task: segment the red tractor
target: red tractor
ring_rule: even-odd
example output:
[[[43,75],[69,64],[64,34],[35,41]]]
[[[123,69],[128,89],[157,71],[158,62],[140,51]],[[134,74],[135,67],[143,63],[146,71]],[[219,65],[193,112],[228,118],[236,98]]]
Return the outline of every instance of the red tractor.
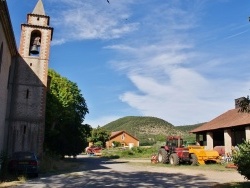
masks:
[[[190,155],[189,150],[189,148],[184,147],[183,139],[179,136],[170,136],[168,137],[167,138],[166,145],[161,147],[158,153],[158,162],[163,163],[169,163],[172,165],[177,165],[181,163],[188,163],[192,165],[198,165],[198,160],[196,155],[192,153]]]
[[[85,148],[86,154],[93,155],[100,155],[101,154],[102,148],[98,146],[89,146],[91,147],[87,147],[86,150]]]

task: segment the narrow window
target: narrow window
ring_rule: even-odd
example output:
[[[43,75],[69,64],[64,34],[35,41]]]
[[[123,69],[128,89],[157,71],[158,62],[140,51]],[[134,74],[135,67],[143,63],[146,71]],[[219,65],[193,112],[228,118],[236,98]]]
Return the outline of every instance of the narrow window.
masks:
[[[11,74],[11,65],[9,68],[8,79],[7,88],[8,90],[10,82]]]
[[[1,72],[2,61],[3,51],[3,42],[1,43],[0,52],[0,74]]]
[[[123,133],[121,137],[122,140],[126,139],[125,138],[125,134]]]
[[[26,126],[24,126],[23,133],[25,136],[26,132]]]
[[[29,97],[29,89],[27,89],[26,94],[26,99],[30,98]]]

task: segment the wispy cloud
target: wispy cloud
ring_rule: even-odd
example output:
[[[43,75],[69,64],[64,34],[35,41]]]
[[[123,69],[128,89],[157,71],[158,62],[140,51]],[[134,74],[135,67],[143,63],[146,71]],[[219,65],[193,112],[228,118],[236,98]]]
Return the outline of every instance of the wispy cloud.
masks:
[[[225,39],[229,39],[243,34],[249,31],[249,29],[245,30],[235,34],[233,34],[225,38]]]
[[[231,66],[230,58],[223,56],[223,51],[219,57],[212,57],[207,54],[196,47],[196,37],[193,29],[199,26],[199,14],[203,9],[200,3],[196,12],[188,9],[183,10],[181,6],[173,8],[169,6],[164,7],[165,11],[160,14],[152,14],[144,21],[145,25],[140,27],[138,31],[151,29],[152,33],[135,39],[131,43],[131,40],[125,41],[126,45],[122,44],[118,45],[108,46],[107,48],[119,51],[124,60],[120,62],[116,61],[111,64],[118,70],[124,72],[137,89],[134,91],[126,91],[120,95],[120,100],[138,110],[144,115],[155,116],[163,118],[177,125],[184,124],[187,122],[197,123],[207,121],[228,109],[233,108],[233,98],[241,97],[249,83],[248,81],[243,83],[225,75],[223,79],[219,76],[220,72],[225,68],[221,66],[227,64],[227,68]],[[215,68],[218,75],[211,75]],[[207,66],[213,61],[213,65]],[[158,20],[156,23],[152,21]],[[202,64],[205,65],[202,69]]]
[[[53,6],[55,7],[53,11],[54,15],[52,21],[54,26],[61,29],[57,31],[56,40],[61,42],[54,42],[55,46],[61,44],[64,42],[77,40],[96,39],[110,39],[119,38],[138,29],[138,22],[127,22],[126,20],[130,18],[130,13],[128,9],[124,5],[124,3],[112,2],[112,7],[105,1],[85,1],[71,0],[67,1],[63,0],[59,1],[54,0],[51,2],[64,7],[61,10],[59,6]],[[130,1],[126,2],[129,4]]]
[[[247,53],[238,48],[233,51],[225,44],[220,42],[231,40],[224,40],[245,34],[249,30],[242,26],[230,26],[230,32],[236,34],[229,34],[228,28],[219,27],[214,29],[200,28],[206,1],[184,1],[173,0],[161,2],[159,5],[150,0],[136,0],[112,1],[112,7],[105,0],[97,2],[90,0],[83,1],[75,0],[61,0],[61,6],[65,6],[62,12],[55,8],[58,20],[53,20],[55,27],[61,27],[62,32],[57,34],[55,44],[60,44],[72,40],[79,40],[98,39],[105,40],[116,39],[102,48],[111,51],[116,55],[110,59],[110,64],[113,70],[123,74],[133,85],[135,89],[121,91],[119,97],[120,101],[139,111],[143,115],[160,117],[176,125],[208,121],[228,109],[233,108],[233,99],[240,97],[248,90],[250,82],[248,78],[243,81],[242,76],[250,77],[249,73],[241,69],[247,69],[245,64],[250,57]],[[108,116],[88,121],[94,125],[105,124],[120,117],[118,116]],[[143,3],[144,10],[143,15],[138,11]],[[241,50],[241,55],[235,55],[237,50]],[[238,66],[240,62],[244,66]]]

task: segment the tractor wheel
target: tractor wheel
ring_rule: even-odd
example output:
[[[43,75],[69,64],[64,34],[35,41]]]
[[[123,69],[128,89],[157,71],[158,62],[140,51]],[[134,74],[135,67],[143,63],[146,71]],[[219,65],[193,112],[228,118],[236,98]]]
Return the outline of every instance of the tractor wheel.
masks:
[[[195,154],[191,154],[191,158],[190,162],[191,160],[191,165],[194,166],[198,165],[198,159],[196,155]]]
[[[177,154],[176,153],[172,153],[174,154],[171,154],[169,160],[171,165],[179,165],[179,158]]]
[[[159,163],[167,163],[168,161],[168,156],[167,151],[164,150],[166,149],[160,149],[158,153],[158,154],[157,158]]]

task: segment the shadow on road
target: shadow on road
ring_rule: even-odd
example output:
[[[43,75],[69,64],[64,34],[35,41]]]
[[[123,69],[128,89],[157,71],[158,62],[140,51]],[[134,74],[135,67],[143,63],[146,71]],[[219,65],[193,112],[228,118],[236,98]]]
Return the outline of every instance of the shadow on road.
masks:
[[[118,162],[104,158],[88,157],[73,159],[66,159],[79,163],[79,169],[71,173],[64,174],[60,174],[47,177],[42,177],[36,180],[31,180],[28,184],[19,186],[20,187],[63,187],[68,188],[85,187],[89,188],[96,187],[148,187],[184,187],[191,188],[200,187],[204,188],[207,187],[211,187],[217,183],[209,181],[202,174],[198,176],[187,175],[180,173],[170,173],[172,172],[165,173],[141,171],[124,171],[123,169],[117,170],[115,171],[108,167],[110,165],[116,165],[123,162]],[[120,165],[121,169],[123,165]],[[142,166],[137,168],[143,168]]]

